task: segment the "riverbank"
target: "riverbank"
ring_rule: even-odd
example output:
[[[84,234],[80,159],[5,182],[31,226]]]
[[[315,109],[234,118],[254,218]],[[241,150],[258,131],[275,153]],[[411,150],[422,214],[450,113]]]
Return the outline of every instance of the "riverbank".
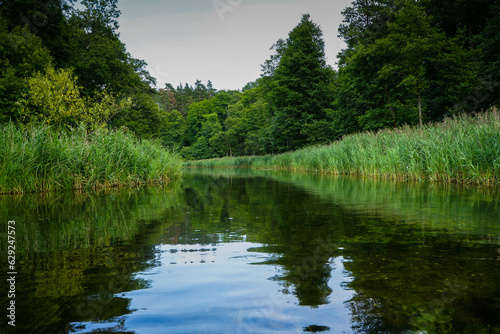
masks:
[[[407,126],[396,129],[362,133],[345,136],[340,140],[329,145],[310,147],[296,151],[277,155],[233,157],[186,162],[185,167],[238,167],[282,169],[337,174],[371,176],[407,180],[415,180],[483,185],[500,185],[500,111],[495,108],[487,112],[473,117],[465,115],[446,120],[441,123],[425,125],[422,129]]]
[[[164,183],[181,175],[182,161],[178,155],[168,151],[157,142],[146,140],[139,140],[127,132],[102,129],[89,133],[82,127],[66,131],[57,131],[48,126],[39,124],[30,125],[23,128],[12,124],[2,124],[0,128],[0,193],[18,193],[91,188],[96,189],[152,183]]]

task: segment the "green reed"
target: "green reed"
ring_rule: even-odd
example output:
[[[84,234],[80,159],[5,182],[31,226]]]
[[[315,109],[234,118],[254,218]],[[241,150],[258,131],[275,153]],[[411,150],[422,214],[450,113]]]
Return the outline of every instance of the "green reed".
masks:
[[[163,183],[180,176],[183,164],[177,154],[167,150],[155,141],[141,140],[124,131],[103,129],[90,133],[83,127],[67,130],[55,130],[46,125],[34,124],[22,127],[12,124],[2,124],[0,128],[0,193],[15,193],[62,190],[89,188],[105,188],[146,183]]]
[[[285,169],[326,173],[374,176],[389,178],[490,185],[498,185],[500,181],[500,111],[495,108],[488,112],[471,116],[463,115],[447,119],[439,124],[427,124],[422,128],[405,126],[397,129],[361,133],[345,136],[340,140],[329,145],[308,147],[297,151],[276,155],[227,158],[185,162],[187,167],[244,167]]]

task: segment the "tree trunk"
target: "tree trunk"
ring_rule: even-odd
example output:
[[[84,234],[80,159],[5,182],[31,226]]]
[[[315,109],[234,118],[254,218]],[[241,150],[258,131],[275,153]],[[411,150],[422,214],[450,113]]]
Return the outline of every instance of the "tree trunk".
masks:
[[[419,92],[418,97],[418,101],[419,117],[419,123],[421,129],[423,127],[422,114],[421,96]]]
[[[396,120],[394,111],[391,104],[390,98],[387,87],[384,83],[384,87],[386,95],[386,96],[389,106],[393,120],[394,125],[396,128]]]

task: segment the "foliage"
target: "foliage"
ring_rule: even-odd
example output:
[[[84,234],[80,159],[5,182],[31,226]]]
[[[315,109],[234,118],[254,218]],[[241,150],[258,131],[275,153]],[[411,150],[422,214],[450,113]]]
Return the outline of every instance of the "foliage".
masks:
[[[183,140],[185,134],[186,128],[186,124],[185,120],[180,112],[176,110],[171,110],[173,111],[167,112],[166,125],[162,132],[160,136],[162,140],[164,146],[174,148],[179,148]]]
[[[400,2],[397,7],[385,6],[384,12],[393,7],[390,21],[379,27],[378,32],[367,36],[351,46],[348,51],[342,55],[343,66],[340,71],[338,86],[340,95],[335,105],[340,117],[343,134],[363,130],[374,130],[418,122],[422,126],[423,122],[429,120],[437,121],[442,119],[445,114],[464,109],[464,102],[479,84],[478,79],[477,51],[466,49],[464,36],[458,31],[456,36],[449,38],[439,29],[432,25],[432,19],[420,4],[413,2]],[[342,26],[341,31],[357,31],[357,27]],[[359,125],[353,124],[356,119]],[[351,120],[348,126],[346,120]]]
[[[443,123],[426,125],[420,129],[412,128],[407,126],[396,130],[382,130],[376,133],[370,132],[346,136],[342,140],[326,146],[311,147],[279,155],[273,155],[216,159],[185,163],[189,167],[243,167],[287,169],[339,174],[370,175],[405,180],[410,179],[414,180],[440,182],[493,185],[500,185],[500,111],[494,109],[487,113],[473,117],[465,116],[446,119]]]
[[[330,92],[331,69],[327,67],[324,50],[324,42],[322,38],[322,32],[319,26],[311,21],[309,15],[303,15],[301,22],[291,31],[287,40],[278,42],[277,53],[275,57],[277,65],[270,66],[268,73],[271,79],[270,90],[268,100],[275,116],[276,129],[274,133],[277,150],[282,151],[294,149],[301,147],[308,142],[314,142],[306,128],[307,125],[324,120],[326,116],[326,110],[331,104],[332,100]]]
[[[28,88],[20,102],[23,121],[28,122],[35,121],[42,122],[59,127],[74,127],[80,124],[85,124],[88,128],[95,129],[99,127],[105,126],[107,122],[113,115],[126,106],[128,101],[123,101],[120,105],[116,104],[114,98],[104,92],[95,95],[93,99],[85,98],[80,95],[80,90],[76,84],[76,80],[73,76],[71,71],[61,69],[56,71],[52,66],[48,66],[45,74],[38,73],[28,79]]]
[[[157,122],[159,118],[152,105],[144,95],[153,93],[150,85],[155,81],[145,70],[146,62],[132,58],[119,38],[117,21],[120,14],[116,0],[84,0],[79,7],[74,7],[74,1],[55,0],[46,4],[35,0],[14,0],[0,5],[0,71],[2,75],[0,81],[0,123],[11,120],[15,122],[36,120],[59,126],[75,126],[83,122],[93,129],[104,124],[124,126],[134,129],[137,134],[147,138],[159,137],[163,129],[159,129],[166,122]],[[152,119],[147,126],[140,126],[132,119],[130,123],[125,123],[132,108],[138,119]],[[123,113],[115,122],[109,123],[116,115]]]
[[[168,125],[168,118],[167,113],[161,110],[150,94],[144,93],[139,93],[134,95],[130,99],[130,103],[110,120],[111,127],[116,128],[124,127],[131,131],[136,135],[142,138],[161,138]]]
[[[187,127],[185,137],[185,142],[188,144],[193,144],[195,143],[206,119],[205,115],[206,116],[212,113],[212,105],[210,100],[205,100],[200,102],[191,104],[188,115],[187,122],[186,121]]]
[[[342,11],[344,18],[343,22],[339,27],[339,37],[343,38],[349,48],[343,51],[339,57],[341,62],[343,61],[345,56],[348,56],[350,50],[360,44],[372,44],[376,39],[384,36],[387,29],[387,23],[392,21],[399,6],[398,1],[390,0],[383,0],[379,1],[369,0],[356,0],[352,2],[352,6],[347,8]]]
[[[484,83],[481,90],[473,97],[477,98],[473,102],[472,108],[483,108],[492,105],[496,105],[500,104],[500,37],[498,33],[500,26],[500,5],[496,5],[491,7],[487,13],[491,18],[486,24],[483,30],[476,37],[475,42],[477,42],[479,50],[482,50],[481,56],[482,72]]]
[[[117,32],[118,26],[117,20],[121,12],[117,8],[117,0],[109,0],[89,1],[85,0],[81,2],[85,9],[75,10],[68,21],[72,28],[71,32],[72,36],[70,46],[72,53],[70,63],[79,79],[78,84],[84,88],[83,94],[87,96],[104,89],[118,95],[131,95],[150,91],[149,84],[154,84],[155,80],[144,69],[147,64],[143,61],[132,58],[121,41]]]
[[[25,78],[31,76],[34,72],[43,70],[51,61],[51,57],[49,52],[43,45],[41,39],[31,34],[28,28],[17,27],[10,31],[7,28],[7,23],[0,15],[0,123],[10,121],[20,121],[19,107],[18,102],[26,88]]]

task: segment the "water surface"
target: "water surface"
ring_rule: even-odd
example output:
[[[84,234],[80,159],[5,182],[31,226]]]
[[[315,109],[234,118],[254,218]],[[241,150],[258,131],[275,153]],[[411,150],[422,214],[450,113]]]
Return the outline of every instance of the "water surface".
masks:
[[[41,195],[7,196],[0,197],[0,214],[3,220],[16,220],[17,263],[16,298],[16,328],[2,325],[6,333],[305,333],[500,333],[500,199],[498,190],[416,183],[400,183],[377,180],[270,171],[224,170],[187,170],[183,181],[166,186],[93,193],[70,193]],[[7,249],[5,223],[2,227],[2,249]],[[7,305],[6,293],[1,295],[2,305]],[[1,291],[9,290],[4,280]],[[2,254],[2,263],[6,263],[6,254]]]

